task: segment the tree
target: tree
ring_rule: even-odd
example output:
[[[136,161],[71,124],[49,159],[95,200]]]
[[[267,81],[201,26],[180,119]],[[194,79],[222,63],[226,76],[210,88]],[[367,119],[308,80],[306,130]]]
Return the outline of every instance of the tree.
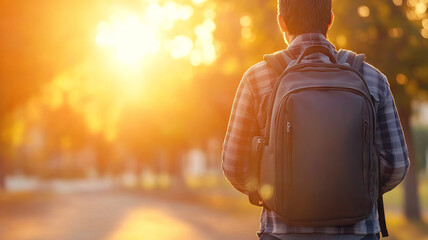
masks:
[[[50,81],[56,73],[79,60],[86,53],[85,49],[88,39],[82,38],[81,34],[92,30],[90,16],[95,14],[93,4],[89,4],[85,1],[61,2],[48,0],[34,2],[20,1],[0,1],[0,34],[4,37],[0,38],[0,116],[1,129],[7,129],[5,118],[9,114],[39,92],[40,87],[45,83]],[[5,153],[0,151],[0,189],[4,187],[5,163]],[[89,14],[90,10],[94,14]]]
[[[18,108],[22,106],[30,99],[37,96],[43,86],[52,81],[55,75],[82,62],[93,52],[94,32],[99,20],[108,10],[98,1],[64,1],[46,0],[30,2],[19,0],[17,1],[0,1],[0,34],[5,37],[0,38],[0,128],[3,132],[9,128],[7,117]],[[8,144],[4,141],[0,143],[2,151],[0,151],[0,189],[4,188],[5,166],[5,158],[4,146]]]

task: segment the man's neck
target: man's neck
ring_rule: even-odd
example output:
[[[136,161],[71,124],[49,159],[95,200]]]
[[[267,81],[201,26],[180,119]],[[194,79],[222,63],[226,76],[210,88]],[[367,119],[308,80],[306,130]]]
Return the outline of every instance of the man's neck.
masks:
[[[286,44],[288,45],[292,44],[291,43],[295,38],[295,36],[287,33],[284,33],[284,39]]]
[[[288,33],[284,33],[284,39],[287,45],[290,45],[294,39],[298,37],[299,36],[301,35],[294,35]],[[321,34],[320,32],[319,34]],[[300,34],[302,35],[304,34]]]

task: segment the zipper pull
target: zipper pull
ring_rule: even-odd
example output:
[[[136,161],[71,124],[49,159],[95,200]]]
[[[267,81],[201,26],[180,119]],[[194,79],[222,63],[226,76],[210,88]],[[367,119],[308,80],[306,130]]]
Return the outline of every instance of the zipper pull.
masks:
[[[268,140],[264,139],[261,138],[257,140],[257,151],[261,151],[266,144],[267,144],[267,141]]]
[[[291,129],[291,123],[289,122],[287,122],[287,133],[290,133]]]
[[[367,141],[369,140],[368,137],[369,136],[368,131],[368,120],[365,120],[364,123],[364,140]]]

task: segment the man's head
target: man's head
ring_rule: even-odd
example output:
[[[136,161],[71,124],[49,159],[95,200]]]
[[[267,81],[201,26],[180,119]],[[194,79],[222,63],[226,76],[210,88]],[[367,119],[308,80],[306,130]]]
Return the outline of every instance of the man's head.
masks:
[[[332,0],[278,0],[278,22],[283,33],[284,32],[287,38],[290,36],[297,36],[306,33],[321,33],[325,36],[333,21],[332,4]]]

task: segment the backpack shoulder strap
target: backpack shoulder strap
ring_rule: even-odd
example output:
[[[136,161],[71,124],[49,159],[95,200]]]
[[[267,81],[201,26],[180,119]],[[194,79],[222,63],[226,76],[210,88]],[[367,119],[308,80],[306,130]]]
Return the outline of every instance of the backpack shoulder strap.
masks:
[[[264,59],[274,70],[278,75],[278,76],[282,75],[282,74],[293,59],[286,49],[282,51],[279,51],[273,54],[264,55]],[[264,203],[258,192],[258,188],[257,183],[250,191],[249,189],[248,195],[250,203],[256,206],[262,206],[267,209],[268,208]],[[257,142],[254,141],[257,137],[253,138],[251,160],[253,168],[252,174],[254,179],[257,179],[256,172],[258,171],[255,166],[259,165],[259,161],[261,156],[259,156],[256,150]],[[269,124],[270,120],[269,114],[269,110],[265,114],[266,123],[265,128]],[[273,96],[271,95],[269,99],[269,102],[273,101]]]
[[[279,51],[273,54],[270,54],[264,55],[264,61],[265,61],[271,66],[272,66],[275,71],[278,75],[281,75],[293,59],[292,58],[290,54],[287,50],[282,50],[284,51]]]
[[[357,54],[349,50],[346,50],[340,49],[337,55],[337,61],[339,64],[343,64],[347,63],[348,64],[353,68],[359,72],[361,72],[365,58],[365,54]]]
[[[286,50],[282,50],[277,52],[273,54],[264,55],[264,60],[274,69],[278,76],[279,77],[281,77],[282,73],[286,70],[289,65],[291,65],[294,60],[291,54]],[[271,118],[270,116],[272,109],[268,108],[266,112],[265,119],[265,129],[269,126]],[[272,106],[275,97],[274,95],[276,94],[270,94],[268,102],[268,106]],[[267,132],[264,133],[267,134]]]

